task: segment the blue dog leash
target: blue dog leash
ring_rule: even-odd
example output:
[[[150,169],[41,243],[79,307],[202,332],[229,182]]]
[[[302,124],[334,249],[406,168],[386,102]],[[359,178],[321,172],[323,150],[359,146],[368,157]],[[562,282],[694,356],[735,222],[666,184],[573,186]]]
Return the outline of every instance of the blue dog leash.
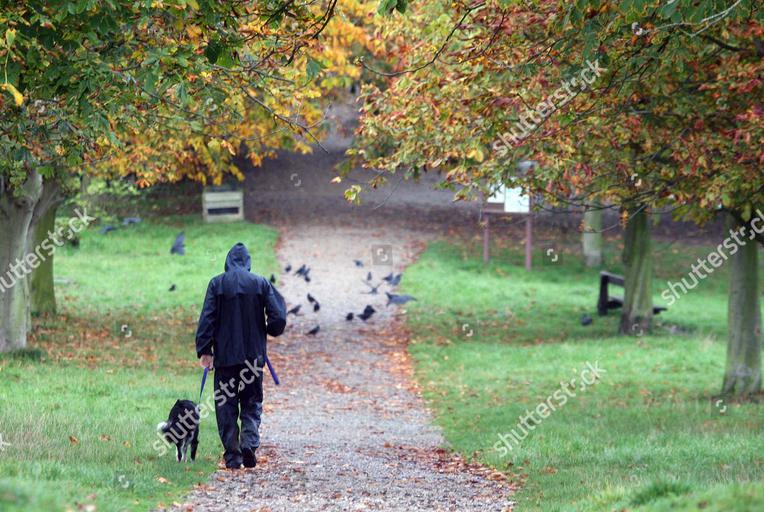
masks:
[[[201,400],[204,388],[209,371],[209,368],[205,367],[201,383],[201,385],[199,397],[199,403],[201,403]]]

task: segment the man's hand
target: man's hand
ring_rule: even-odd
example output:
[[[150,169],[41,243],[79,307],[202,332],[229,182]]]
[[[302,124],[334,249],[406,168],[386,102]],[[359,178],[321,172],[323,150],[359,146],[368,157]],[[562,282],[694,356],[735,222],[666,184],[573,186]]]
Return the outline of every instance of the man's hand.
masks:
[[[202,355],[200,359],[200,366],[203,368],[207,368],[211,370],[213,369],[213,363],[214,359],[212,355]]]

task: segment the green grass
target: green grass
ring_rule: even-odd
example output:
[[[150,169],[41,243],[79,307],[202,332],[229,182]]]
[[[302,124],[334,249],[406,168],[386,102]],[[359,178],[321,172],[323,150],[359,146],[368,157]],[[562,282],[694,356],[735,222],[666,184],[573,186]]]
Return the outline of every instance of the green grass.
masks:
[[[449,441],[461,454],[506,471],[512,480],[523,485],[515,497],[519,510],[674,510],[694,510],[698,502],[712,510],[761,510],[763,484],[735,487],[736,482],[760,482],[764,477],[764,413],[759,405],[717,402],[714,396],[720,390],[725,355],[726,309],[726,269],[721,269],[659,317],[654,336],[616,337],[617,314],[597,317],[595,307],[598,288],[597,271],[583,268],[572,253],[556,263],[540,266],[530,273],[521,268],[519,252],[502,252],[490,265],[482,265],[471,247],[434,243],[407,272],[402,288],[420,299],[409,308],[409,326],[415,337],[410,349],[416,363],[417,375]],[[495,448],[500,433],[519,432],[518,418],[561,389],[561,382],[576,377],[588,362],[596,362],[607,371],[598,383],[582,390],[540,423],[504,457]],[[709,249],[702,247],[678,247],[659,244],[656,250],[656,300],[667,279],[676,280],[690,270],[689,264]],[[585,313],[595,318],[592,326],[580,326],[580,316]],[[620,272],[618,264],[608,267]]]
[[[274,252],[275,231],[248,223],[209,225],[181,216],[160,223],[149,222],[100,236],[95,228],[84,233],[79,249],[63,248],[56,255],[56,278],[67,280],[56,287],[61,316],[51,319],[40,319],[29,352],[0,356],[0,405],[0,436],[11,445],[0,451],[0,510],[62,510],[95,505],[98,510],[148,510],[160,503],[169,504],[185,495],[194,483],[205,483],[219,460],[220,448],[213,414],[202,422],[198,458],[194,464],[177,464],[172,449],[162,458],[154,448],[156,424],[164,420],[176,398],[197,399],[200,375],[193,345],[196,316],[210,277],[222,271],[226,252],[237,240],[246,243],[253,255],[253,270],[267,275],[277,270]],[[186,231],[187,256],[170,256],[169,249],[178,231]],[[176,284],[177,291],[168,292],[169,285]]]

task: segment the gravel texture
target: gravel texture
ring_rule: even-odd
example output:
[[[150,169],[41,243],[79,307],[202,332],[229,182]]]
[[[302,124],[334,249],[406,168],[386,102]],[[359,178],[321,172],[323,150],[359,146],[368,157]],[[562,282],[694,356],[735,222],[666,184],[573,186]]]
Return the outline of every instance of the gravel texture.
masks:
[[[269,355],[283,383],[277,388],[266,374],[265,404],[257,466],[254,470],[218,471],[207,484],[196,488],[179,507],[185,510],[233,511],[335,511],[377,510],[488,511],[511,510],[511,488],[500,473],[466,462],[448,450],[415,386],[406,347],[407,337],[402,318],[406,306],[386,306],[386,282],[375,296],[364,282],[370,270],[374,286],[389,272],[400,272],[413,260],[436,231],[427,228],[427,215],[473,216],[469,208],[449,208],[450,193],[432,193],[402,216],[401,203],[352,210],[341,204],[341,193],[327,194],[316,199],[299,191],[285,191],[277,201],[268,190],[268,176],[248,177],[247,215],[252,220],[272,223],[280,229],[279,257],[283,266],[291,264],[294,270],[304,263],[311,268],[309,284],[298,276],[282,274],[279,286],[290,307],[302,303],[301,316],[292,316],[284,336],[269,341]],[[347,312],[360,313],[368,303],[378,311],[368,322],[344,320]],[[305,297],[309,291],[322,306],[316,313]],[[315,337],[305,334],[318,324],[321,330]],[[362,260],[363,268],[356,267],[354,259]]]

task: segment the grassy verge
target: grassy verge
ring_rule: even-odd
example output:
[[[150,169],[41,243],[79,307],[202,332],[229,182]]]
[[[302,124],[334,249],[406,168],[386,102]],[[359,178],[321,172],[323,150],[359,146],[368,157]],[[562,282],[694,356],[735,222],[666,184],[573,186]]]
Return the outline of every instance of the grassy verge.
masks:
[[[247,223],[208,225],[181,216],[160,223],[149,222],[103,235],[92,229],[84,233],[79,249],[62,248],[56,255],[57,294],[61,316],[39,320],[29,351],[22,354],[0,356],[0,435],[7,444],[0,452],[0,510],[59,510],[95,507],[99,510],[145,510],[178,500],[196,483],[205,482],[219,459],[220,449],[213,415],[202,422],[198,459],[194,464],[177,464],[171,450],[164,456],[154,449],[156,424],[164,420],[176,398],[197,398],[200,375],[193,347],[195,321],[209,278],[222,271],[226,251],[237,241],[245,242],[253,254],[253,270],[267,275],[277,269],[274,251],[275,231]],[[179,230],[186,231],[186,256],[170,256],[169,249]]]
[[[726,271],[723,267],[660,317],[654,336],[616,337],[617,315],[596,317],[597,271],[582,268],[575,257],[567,257],[526,273],[519,265],[519,253],[502,254],[486,267],[471,250],[436,242],[406,274],[403,288],[420,299],[409,308],[409,324],[415,341],[410,347],[420,380],[450,443],[464,455],[504,470],[523,485],[516,497],[520,510],[692,510],[700,503],[709,510],[760,510],[762,484],[731,485],[735,482],[760,482],[764,477],[764,415],[759,405],[718,402],[713,396],[720,390],[725,354],[726,306]],[[656,252],[656,303],[666,279],[678,280],[697,256],[708,251],[704,247],[682,248],[659,245]],[[566,402],[552,399],[558,408],[523,430],[518,427],[519,418],[545,401],[592,362],[606,370],[598,382],[582,389],[578,380]],[[498,448],[499,434],[514,431],[521,435],[504,457]],[[583,313],[595,317],[592,326],[580,325]]]

